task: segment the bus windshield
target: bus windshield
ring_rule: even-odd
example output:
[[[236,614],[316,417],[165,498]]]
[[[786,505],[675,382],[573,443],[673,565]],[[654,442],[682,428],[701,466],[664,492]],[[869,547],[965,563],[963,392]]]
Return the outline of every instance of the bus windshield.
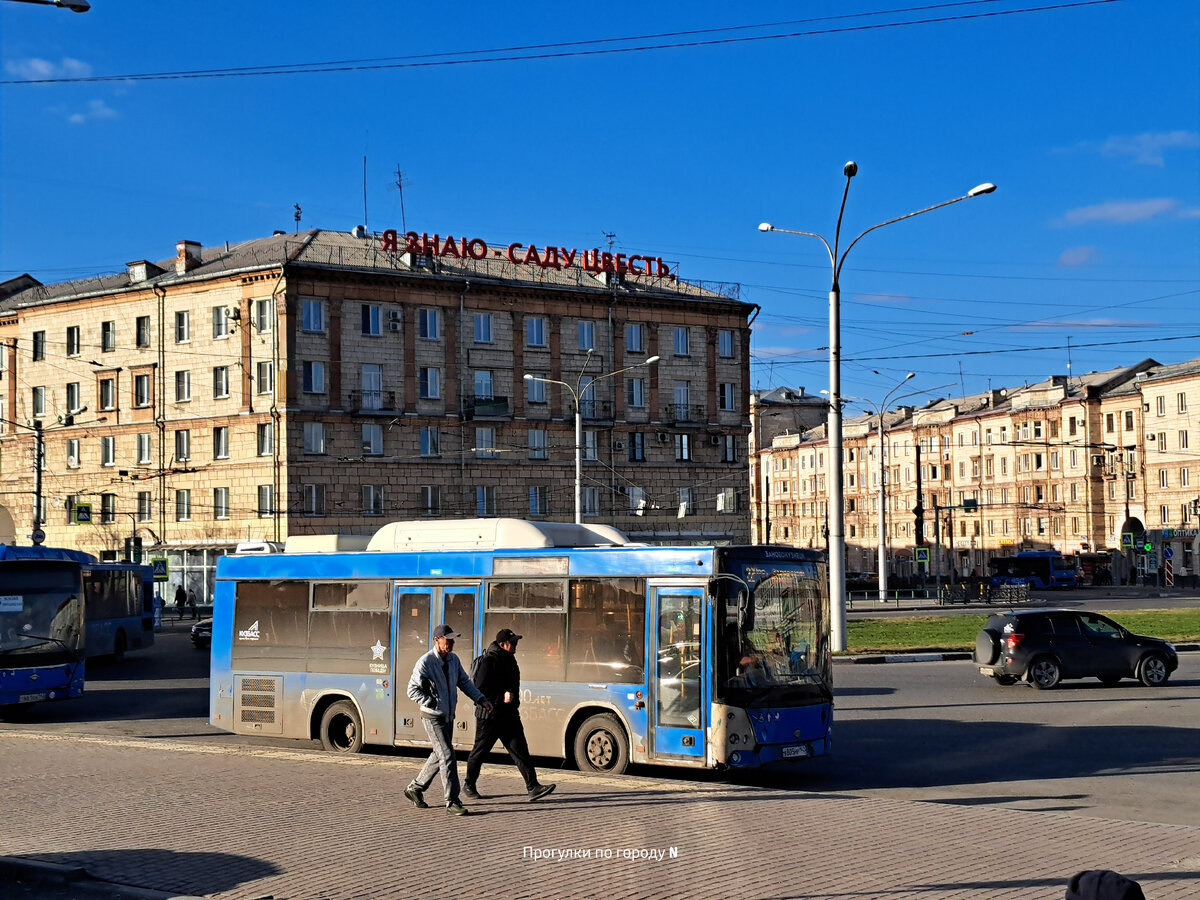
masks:
[[[79,566],[70,563],[8,562],[4,564],[4,583],[0,595],[0,652],[7,657],[19,657],[22,665],[44,662],[42,658],[74,659],[83,648],[82,611]],[[16,664],[16,660],[10,659],[7,664]]]
[[[799,704],[828,701],[831,696],[831,671],[827,640],[828,609],[820,579],[824,577],[812,563],[773,565],[769,570],[761,565],[743,566],[738,580],[721,579],[722,610],[717,661],[717,693],[729,704],[751,706]]]

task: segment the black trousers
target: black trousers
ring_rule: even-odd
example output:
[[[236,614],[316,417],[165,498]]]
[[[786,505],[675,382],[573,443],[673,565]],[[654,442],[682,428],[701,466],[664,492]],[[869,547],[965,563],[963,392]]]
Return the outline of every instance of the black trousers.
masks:
[[[524,780],[527,790],[533,790],[538,784],[536,772],[532,763],[522,723],[517,711],[504,711],[500,706],[490,717],[476,719],[476,738],[466,764],[465,784],[473,787],[476,783],[485,757],[499,740],[512,758]]]

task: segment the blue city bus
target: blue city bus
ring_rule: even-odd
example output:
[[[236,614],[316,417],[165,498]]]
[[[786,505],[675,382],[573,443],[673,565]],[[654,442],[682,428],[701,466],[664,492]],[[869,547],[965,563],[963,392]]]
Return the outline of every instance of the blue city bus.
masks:
[[[829,752],[832,721],[830,614],[823,554],[776,546],[653,546],[630,543],[612,527],[502,519],[390,522],[356,550],[339,537],[290,539],[284,552],[223,556],[217,564],[211,654],[210,723],[233,733],[319,740],[330,751],[356,753],[365,745],[425,746],[429,745],[406,686],[416,661],[431,648],[433,627],[444,621],[462,634],[454,650],[467,667],[503,627],[523,635],[518,654],[522,672],[522,717],[533,754],[570,760],[584,771],[620,773],[631,763],[738,769],[791,763]],[[456,747],[471,747],[475,720],[468,707],[456,723]]]
[[[10,552],[29,549],[0,545],[0,709],[5,715],[17,712],[37,702],[66,699],[82,695],[85,681],[85,643],[82,567],[79,560],[55,553],[35,554]]]
[[[992,585],[1017,584],[1027,584],[1033,588],[1042,590],[1077,587],[1078,577],[1073,561],[1065,559],[1058,551],[1022,551],[1013,556],[992,558],[989,562]]]

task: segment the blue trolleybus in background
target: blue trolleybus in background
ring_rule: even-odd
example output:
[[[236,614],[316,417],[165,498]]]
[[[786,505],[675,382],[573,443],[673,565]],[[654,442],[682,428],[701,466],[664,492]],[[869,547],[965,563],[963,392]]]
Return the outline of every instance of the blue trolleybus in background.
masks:
[[[292,538],[284,552],[225,556],[217,564],[211,655],[210,720],[217,727],[237,733],[320,740],[327,750],[353,753],[367,744],[414,746],[428,744],[406,686],[416,660],[430,649],[433,626],[445,621],[462,635],[454,650],[467,667],[503,627],[521,633],[522,717],[533,754],[570,760],[582,770],[621,773],[631,763],[738,769],[791,762],[825,754],[831,745],[832,703],[826,567],[821,553],[784,547],[666,547],[631,544],[612,527],[502,519],[394,522],[356,544],[339,536]],[[456,747],[471,747],[475,722],[468,703],[456,723]]]
[[[36,554],[11,552],[35,550],[40,548],[15,548],[0,544],[0,709],[7,713],[18,711],[36,702],[77,697],[83,693],[85,676],[84,653],[84,612],[82,567],[80,561],[46,551]]]
[[[1035,589],[1044,590],[1062,588],[1075,588],[1079,583],[1074,561],[1064,558],[1058,551],[1022,551],[1013,556],[992,558],[989,562],[992,585],[1015,584],[1026,584]]]

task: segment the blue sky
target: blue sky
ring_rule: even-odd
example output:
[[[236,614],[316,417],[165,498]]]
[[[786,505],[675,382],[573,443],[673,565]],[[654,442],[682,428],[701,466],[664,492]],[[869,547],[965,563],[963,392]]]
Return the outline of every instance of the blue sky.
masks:
[[[873,232],[854,248],[842,272],[843,392],[879,400],[910,370],[918,397],[970,392],[1155,358],[1166,364],[1200,356],[1200,8],[1191,0],[1131,0],[1075,5],[998,0],[921,6],[863,0],[796,3],[402,4],[379,2],[151,2],[96,0],[87,14],[0,0],[0,279],[27,272],[46,282],[120,270],[128,260],[168,258],[181,238],[210,245],[294,229],[294,204],[302,206],[302,227],[396,229],[581,248],[605,247],[667,258],[684,279],[739,283],[742,298],[763,308],[754,323],[752,387],[827,388],[829,264],[819,241],[756,230],[760,222],[833,236],[847,159],[859,163],[845,212],[844,236],[994,181],[1000,190]],[[31,80],[351,62],[345,72],[24,84]],[[404,173],[403,211],[394,183],[397,167]]]

